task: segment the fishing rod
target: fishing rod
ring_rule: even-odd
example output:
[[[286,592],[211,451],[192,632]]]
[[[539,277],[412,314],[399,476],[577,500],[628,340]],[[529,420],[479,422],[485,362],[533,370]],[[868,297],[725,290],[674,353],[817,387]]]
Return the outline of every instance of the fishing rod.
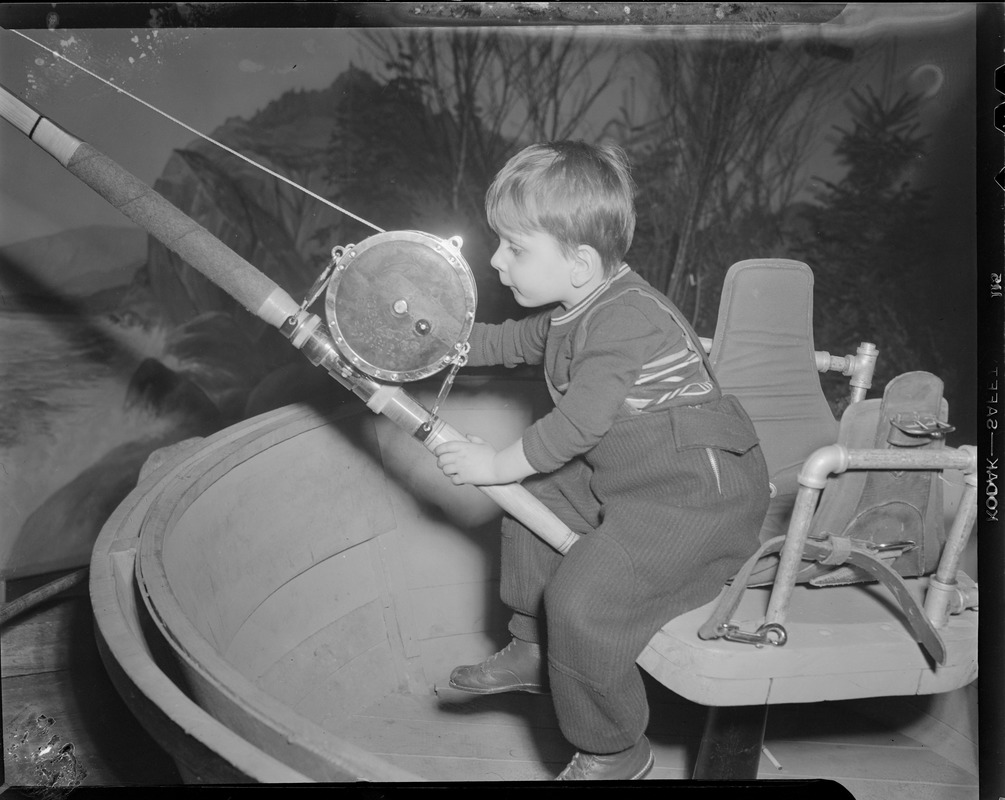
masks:
[[[333,248],[332,260],[301,304],[295,301],[284,289],[143,182],[89,144],[77,138],[0,85],[0,115],[86,185],[260,319],[276,329],[312,363],[363,400],[371,411],[382,414],[432,451],[443,443],[468,439],[435,413],[454,372],[465,360],[466,337],[473,322],[476,299],[470,268],[460,252],[460,237],[447,240],[416,231],[381,232],[356,244]],[[565,554],[579,538],[520,483],[477,487],[561,554]],[[398,383],[426,377],[450,365],[452,369],[433,411],[427,410]],[[328,326],[307,308],[324,292]]]

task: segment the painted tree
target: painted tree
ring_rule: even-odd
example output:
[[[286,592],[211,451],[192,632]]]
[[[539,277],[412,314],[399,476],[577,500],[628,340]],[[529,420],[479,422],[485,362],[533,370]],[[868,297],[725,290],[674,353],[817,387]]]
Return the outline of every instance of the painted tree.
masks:
[[[865,68],[865,60],[845,49],[783,42],[768,36],[723,36],[644,43],[639,55],[651,92],[645,103],[650,117],[640,124],[627,106],[622,119],[612,130],[631,152],[639,187],[639,223],[633,264],[698,323],[714,322],[714,310],[722,277],[731,262],[755,256],[786,255],[782,222],[805,177],[806,163],[819,134],[823,114],[853,76]]]
[[[820,180],[815,204],[806,212],[798,252],[813,264],[817,277],[818,338],[825,339],[834,347],[855,347],[859,341],[875,341],[881,349],[875,384],[879,390],[890,377],[907,370],[926,369],[942,375],[947,384],[952,382],[953,365],[940,353],[938,318],[926,288],[925,276],[934,274],[933,254],[937,253],[930,207],[931,192],[911,184],[910,168],[926,155],[927,137],[919,130],[921,95],[906,93],[892,99],[869,88],[853,91],[847,105],[851,118],[848,126],[834,126],[839,137],[834,154],[846,171],[839,181]]]
[[[613,46],[601,40],[582,41],[572,29],[537,35],[489,30],[374,30],[360,35],[381,67],[374,73],[390,88],[404,92],[424,107],[426,113],[410,118],[411,153],[418,153],[428,171],[429,187],[447,202],[449,211],[489,237],[483,210],[484,193],[495,173],[515,150],[529,142],[583,136],[583,123],[598,97],[615,78],[618,56]],[[603,63],[601,71],[592,65]]]

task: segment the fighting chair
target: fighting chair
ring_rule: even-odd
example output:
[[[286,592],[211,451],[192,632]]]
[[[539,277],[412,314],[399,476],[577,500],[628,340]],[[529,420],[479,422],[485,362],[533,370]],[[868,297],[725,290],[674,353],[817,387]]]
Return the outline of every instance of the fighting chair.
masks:
[[[947,447],[944,438],[951,429],[940,379],[926,372],[906,373],[889,382],[882,398],[865,399],[878,351],[866,342],[854,356],[837,357],[813,350],[813,272],[803,263],[780,259],[755,259],[734,264],[726,274],[714,339],[704,341],[724,391],[737,395],[755,424],[769,471],[771,499],[758,550],[713,602],[670,621],[653,638],[637,661],[652,677],[676,693],[709,709],[693,777],[700,779],[748,779],[756,777],[769,705],[948,692],[972,682],[977,672],[977,586],[958,566],[976,517],[976,449]],[[849,403],[838,423],[822,392],[820,373],[835,369],[850,378]],[[946,527],[944,489],[965,483],[954,522]]]

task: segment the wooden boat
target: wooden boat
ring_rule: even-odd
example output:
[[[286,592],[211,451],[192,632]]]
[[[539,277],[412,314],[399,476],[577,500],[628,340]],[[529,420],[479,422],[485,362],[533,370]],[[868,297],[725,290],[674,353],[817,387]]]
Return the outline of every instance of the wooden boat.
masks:
[[[175,728],[169,740],[180,743],[182,772],[202,780],[237,776],[266,781],[315,780],[418,780],[422,775],[367,754],[346,728],[352,715],[388,696],[429,695],[458,659],[481,658],[506,622],[491,612],[494,578],[490,553],[496,549],[498,508],[477,491],[453,488],[419,444],[361,406],[343,407],[330,414],[295,405],[254,419],[198,443],[146,478],[111,519],[97,542],[92,563],[92,596],[99,635],[109,668],[124,696],[142,697],[138,713],[154,728]],[[531,413],[525,385],[510,382],[484,390],[462,383],[451,399],[451,412],[489,439],[515,434]],[[212,772],[205,772],[206,749],[214,754]],[[176,664],[157,660],[168,648]],[[180,705],[188,716],[171,715]]]

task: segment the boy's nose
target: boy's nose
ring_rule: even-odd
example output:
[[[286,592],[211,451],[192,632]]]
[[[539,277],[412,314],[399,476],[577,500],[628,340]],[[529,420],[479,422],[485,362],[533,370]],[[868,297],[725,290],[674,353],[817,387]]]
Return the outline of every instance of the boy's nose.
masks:
[[[503,266],[501,256],[502,247],[500,245],[493,253],[490,259],[490,265],[499,272],[502,272]]]

